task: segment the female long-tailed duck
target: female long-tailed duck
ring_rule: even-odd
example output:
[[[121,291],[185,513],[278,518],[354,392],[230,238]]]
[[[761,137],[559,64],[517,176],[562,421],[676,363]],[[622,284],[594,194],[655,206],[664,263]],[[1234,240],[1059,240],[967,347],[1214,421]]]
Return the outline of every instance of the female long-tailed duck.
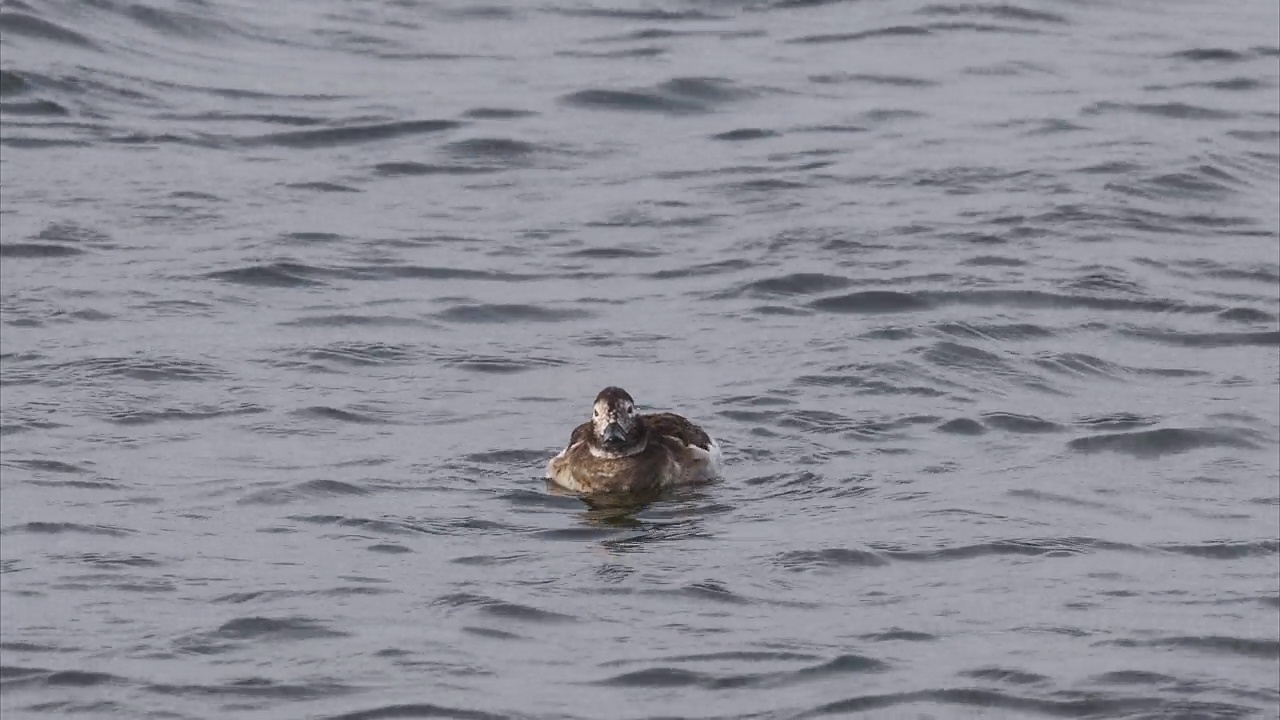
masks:
[[[662,490],[678,485],[708,481],[720,477],[722,459],[721,448],[703,429],[681,416],[671,413],[640,414],[636,411],[632,397],[620,387],[607,387],[598,394],[594,402],[592,420],[576,427],[571,435],[568,446],[548,462],[546,477],[558,485],[576,493],[644,493]]]

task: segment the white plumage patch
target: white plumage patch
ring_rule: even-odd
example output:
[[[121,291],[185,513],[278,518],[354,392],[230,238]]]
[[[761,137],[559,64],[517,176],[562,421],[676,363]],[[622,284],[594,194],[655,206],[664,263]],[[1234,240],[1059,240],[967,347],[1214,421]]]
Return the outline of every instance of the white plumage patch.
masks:
[[[723,462],[723,455],[721,446],[712,438],[709,444],[709,448],[705,450],[696,446],[688,446],[691,455],[702,464],[702,468],[693,481],[702,481],[715,479],[722,476]]]

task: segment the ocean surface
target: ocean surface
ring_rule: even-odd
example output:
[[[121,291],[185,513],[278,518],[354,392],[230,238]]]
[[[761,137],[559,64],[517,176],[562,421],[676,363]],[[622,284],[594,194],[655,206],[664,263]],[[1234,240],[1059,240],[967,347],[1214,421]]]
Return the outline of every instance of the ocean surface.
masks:
[[[0,7],[0,710],[5,718],[464,720],[923,718],[1274,718],[1280,715],[1280,8],[1275,1],[617,0],[284,0],[5,0]],[[594,505],[547,488],[542,469],[606,384],[626,387],[644,411],[680,411],[725,445],[725,479],[640,507]]]

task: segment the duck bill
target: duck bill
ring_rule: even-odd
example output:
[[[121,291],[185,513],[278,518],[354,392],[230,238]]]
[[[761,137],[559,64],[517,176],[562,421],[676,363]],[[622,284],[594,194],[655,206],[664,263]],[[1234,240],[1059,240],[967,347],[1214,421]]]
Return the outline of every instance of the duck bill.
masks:
[[[621,425],[616,422],[610,422],[604,429],[602,436],[602,440],[608,444],[621,444],[625,442],[627,438],[627,434]]]

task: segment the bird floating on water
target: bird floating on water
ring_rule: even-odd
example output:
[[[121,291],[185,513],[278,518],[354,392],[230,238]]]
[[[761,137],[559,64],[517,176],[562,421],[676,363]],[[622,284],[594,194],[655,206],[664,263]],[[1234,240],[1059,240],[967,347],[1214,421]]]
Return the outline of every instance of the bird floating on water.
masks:
[[[682,416],[672,413],[641,414],[636,410],[633,398],[622,388],[611,386],[601,390],[594,401],[592,419],[578,426],[573,430],[567,447],[548,462],[546,478],[565,489],[582,494],[609,493],[648,493],[682,485],[709,481],[720,477],[722,468],[722,449],[702,428]]]

